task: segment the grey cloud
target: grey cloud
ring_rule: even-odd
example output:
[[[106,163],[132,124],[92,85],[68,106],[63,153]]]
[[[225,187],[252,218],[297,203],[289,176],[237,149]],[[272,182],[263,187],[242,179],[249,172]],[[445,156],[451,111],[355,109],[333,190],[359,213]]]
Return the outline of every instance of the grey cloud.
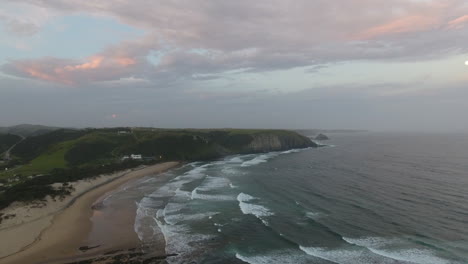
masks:
[[[28,36],[33,35],[39,31],[40,27],[37,25],[31,22],[25,21],[15,18],[9,17],[5,15],[0,14],[0,22],[4,24],[6,31],[13,34],[17,36]]]

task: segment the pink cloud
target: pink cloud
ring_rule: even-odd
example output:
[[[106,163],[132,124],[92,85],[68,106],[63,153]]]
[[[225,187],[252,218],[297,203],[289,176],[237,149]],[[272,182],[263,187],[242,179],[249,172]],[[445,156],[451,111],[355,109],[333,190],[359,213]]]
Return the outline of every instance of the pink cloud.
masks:
[[[70,85],[83,82],[92,81],[114,80],[124,77],[130,77],[133,70],[131,67],[137,65],[137,60],[133,58],[122,56],[111,56],[107,57],[102,55],[98,55],[88,58],[84,63],[71,63],[67,60],[52,58],[45,58],[34,60],[13,61],[8,66],[11,72],[21,76],[46,81],[60,83]]]
[[[448,27],[451,28],[461,28],[466,24],[468,24],[468,15],[464,15],[448,22]]]
[[[397,19],[380,25],[374,26],[359,33],[356,36],[357,39],[371,39],[377,37],[391,34],[404,33],[429,30],[434,27],[439,23],[438,19],[430,16],[416,15],[409,15],[411,16],[402,17]]]
[[[127,57],[118,57],[113,60],[118,64],[122,66],[128,66],[136,64],[138,62],[135,59]]]
[[[99,68],[102,63],[104,59],[104,57],[100,56],[95,56],[90,59],[90,61],[82,64],[71,66],[66,66],[62,69],[69,71],[80,70],[87,70]]]
[[[48,81],[57,82],[67,84],[72,84],[66,80],[62,80],[59,76],[55,76],[48,74],[44,72],[40,69],[36,68],[33,66],[26,66],[24,67],[20,67],[21,71],[22,70],[30,76],[34,78],[43,80]]]

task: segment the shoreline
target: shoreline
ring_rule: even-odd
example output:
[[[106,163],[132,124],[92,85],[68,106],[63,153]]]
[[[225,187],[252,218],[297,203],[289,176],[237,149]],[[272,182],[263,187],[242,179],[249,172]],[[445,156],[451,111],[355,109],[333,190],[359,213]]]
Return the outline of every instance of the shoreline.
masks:
[[[90,187],[70,198],[66,205],[56,211],[37,218],[29,222],[17,224],[0,230],[0,236],[4,237],[9,231],[8,241],[17,238],[21,239],[23,235],[17,233],[22,231],[30,237],[34,235],[34,240],[21,247],[19,251],[13,252],[0,258],[0,264],[15,263],[54,263],[54,261],[72,261],[81,257],[89,256],[91,251],[84,252],[79,250],[80,247],[87,246],[85,241],[90,233],[92,226],[91,218],[95,210],[91,207],[102,197],[115,190],[122,185],[129,182],[151,174],[158,174],[178,166],[180,162],[166,162],[134,170],[121,172],[112,175],[113,177],[106,181],[99,177],[87,185],[91,186]],[[98,248],[97,251],[109,250],[113,248],[112,245],[109,247]],[[92,184],[99,179],[100,183]],[[126,242],[118,240],[121,244]],[[39,233],[36,230],[42,228]],[[32,230],[36,231],[31,233]]]

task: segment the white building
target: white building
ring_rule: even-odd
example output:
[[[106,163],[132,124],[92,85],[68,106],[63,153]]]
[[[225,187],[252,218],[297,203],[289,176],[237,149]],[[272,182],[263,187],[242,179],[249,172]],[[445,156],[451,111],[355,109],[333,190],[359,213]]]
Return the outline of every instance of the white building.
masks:
[[[140,154],[131,154],[131,159],[136,160],[141,160],[142,159],[142,155]]]

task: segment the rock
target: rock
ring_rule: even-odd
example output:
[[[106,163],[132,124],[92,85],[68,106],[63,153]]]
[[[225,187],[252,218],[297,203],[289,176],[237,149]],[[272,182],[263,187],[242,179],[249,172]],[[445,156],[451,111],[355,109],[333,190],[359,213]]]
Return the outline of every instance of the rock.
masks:
[[[100,247],[100,245],[95,245],[97,246],[85,246],[79,247],[79,250],[83,252],[96,248]]]
[[[272,133],[267,132],[265,133],[259,133],[251,135],[251,139],[250,143],[245,146],[241,152],[244,153],[259,153],[264,152],[279,151],[302,148],[313,147],[317,147],[317,145],[308,138],[293,132],[287,132],[282,134]]]
[[[321,133],[314,138],[317,140],[329,140],[329,137]]]

